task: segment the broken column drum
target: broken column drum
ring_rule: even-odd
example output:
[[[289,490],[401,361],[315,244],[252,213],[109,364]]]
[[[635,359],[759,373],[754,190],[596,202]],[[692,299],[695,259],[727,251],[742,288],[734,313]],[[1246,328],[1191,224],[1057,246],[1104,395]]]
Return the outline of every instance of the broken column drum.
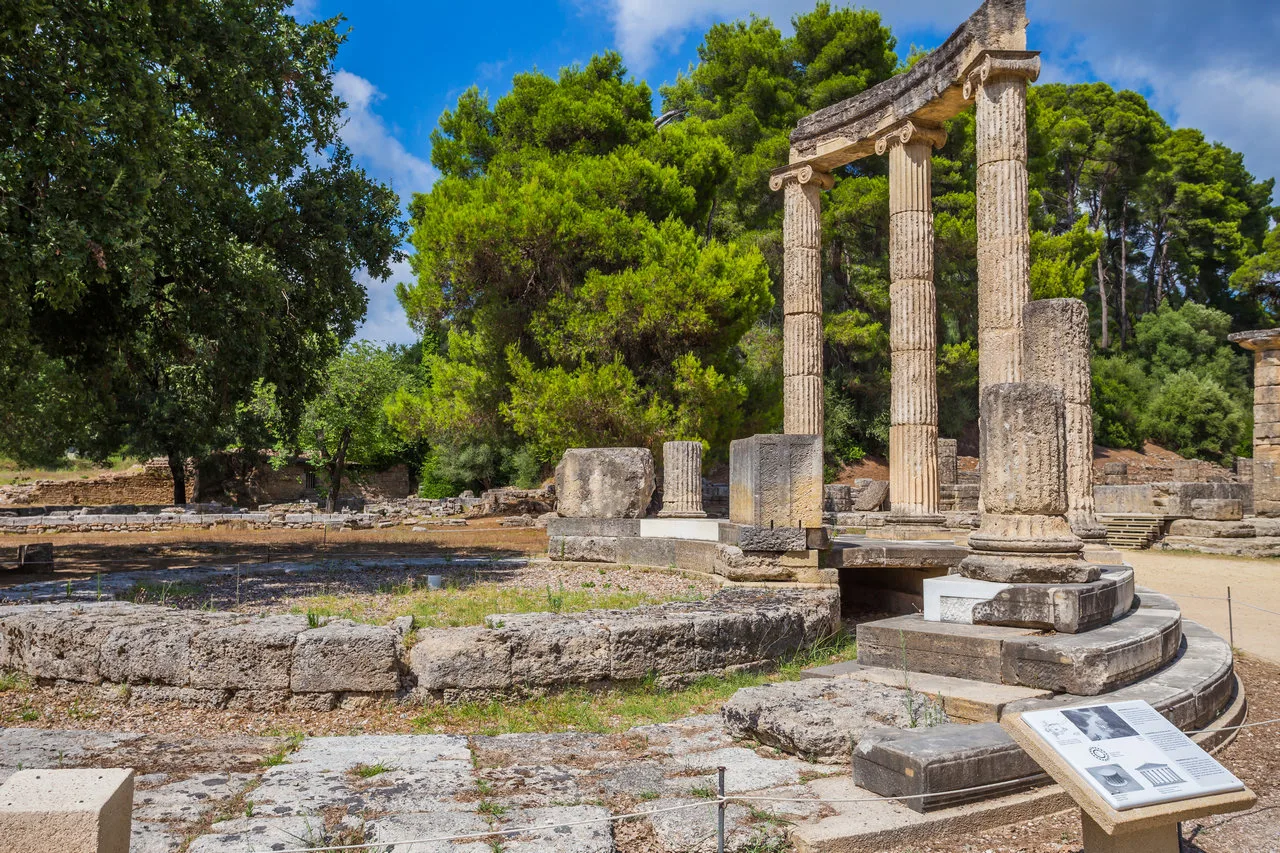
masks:
[[[784,434],[819,435],[823,433],[823,330],[820,251],[821,243],[820,190],[832,187],[832,177],[807,166],[784,175],[775,175],[769,180],[772,190],[784,189],[783,258],[783,310]]]
[[[703,449],[700,441],[671,441],[663,444],[663,504],[659,517],[692,518],[706,517],[702,504],[702,459]]]
[[[980,478],[984,510],[979,530],[969,536],[970,556],[960,563],[958,574],[978,579],[1008,583],[1079,583],[1097,580],[1101,569],[1081,559],[1082,542],[1072,531],[1066,519],[1065,405],[1062,391],[1042,382],[992,384],[980,394],[980,453],[985,461]]]
[[[889,155],[891,318],[890,518],[890,523],[941,525],[945,519],[939,512],[937,380],[936,376],[937,318],[934,278],[934,234],[931,201],[931,158],[933,149],[945,143],[946,135],[941,129],[908,121],[876,140],[876,153]]]
[[[1079,299],[1049,299],[1029,302],[1023,310],[1023,367],[1026,380],[1046,383],[1060,389],[1064,395],[1067,517],[1073,532],[1088,544],[1106,547],[1106,530],[1095,518],[1092,477],[1093,463],[1093,445],[1089,319],[1087,306]]]
[[[976,99],[976,203],[978,246],[979,387],[1022,381],[1022,309],[1029,299],[1030,247],[1027,162],[1026,90],[1028,82],[1038,78],[1040,63],[1038,55],[1023,51],[986,51],[964,74],[964,97]]]

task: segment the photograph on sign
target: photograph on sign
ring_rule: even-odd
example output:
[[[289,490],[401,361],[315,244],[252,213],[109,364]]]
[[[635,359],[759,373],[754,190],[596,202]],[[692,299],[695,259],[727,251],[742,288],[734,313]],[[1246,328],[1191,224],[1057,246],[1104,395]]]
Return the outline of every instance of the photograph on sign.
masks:
[[[1116,810],[1244,789],[1244,784],[1143,700],[1064,709],[1029,712],[1021,716],[1024,723],[1051,748],[1093,789]]]

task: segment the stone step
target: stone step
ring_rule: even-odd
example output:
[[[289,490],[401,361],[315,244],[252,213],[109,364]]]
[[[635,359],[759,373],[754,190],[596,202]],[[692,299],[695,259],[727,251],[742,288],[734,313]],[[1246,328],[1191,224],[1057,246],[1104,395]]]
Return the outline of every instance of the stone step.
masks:
[[[1141,550],[1147,548],[1162,536],[1165,520],[1163,516],[1158,515],[1136,514],[1134,515],[1099,515],[1098,518],[1107,530],[1107,541],[1112,547],[1130,550]]]
[[[1053,634],[1031,629],[927,622],[918,613],[860,624],[857,629],[858,663],[877,666],[1083,695],[1095,695],[1123,687],[1159,669],[1176,656],[1181,638],[1181,617],[1178,611],[1138,607],[1109,625],[1078,634]]]
[[[854,749],[853,774],[859,786],[882,796],[922,795],[903,804],[918,812],[996,796],[1044,781],[1039,769],[996,722],[967,725],[948,724],[930,729],[873,729],[864,733]],[[1002,706],[1000,714],[1142,699],[1148,702],[1182,730],[1203,728],[1219,718],[1237,696],[1231,651],[1226,641],[1198,624],[1187,622],[1176,655],[1168,665],[1135,683],[1102,695],[1062,695],[1013,701]],[[928,796],[959,788],[984,785],[1005,785],[989,791],[960,795]],[[992,687],[972,682],[973,690]]]
[[[939,702],[949,718],[966,722],[991,722],[998,721],[1004,708],[1012,703],[1032,699],[1048,699],[1054,695],[1049,691],[1006,685],[996,685],[969,679],[909,672],[899,669],[865,666],[847,661],[809,669],[801,673],[801,679],[847,679],[912,690],[930,697]]]

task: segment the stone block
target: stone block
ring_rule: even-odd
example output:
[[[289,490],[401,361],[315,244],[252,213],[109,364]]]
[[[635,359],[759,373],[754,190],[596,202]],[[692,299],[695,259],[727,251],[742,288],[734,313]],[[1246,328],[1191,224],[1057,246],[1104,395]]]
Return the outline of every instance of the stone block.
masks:
[[[644,448],[574,448],[566,451],[556,470],[557,512],[562,516],[572,518],[640,518],[647,511],[655,489],[655,469],[651,452]]]
[[[1225,521],[1239,521],[1244,517],[1243,502],[1238,499],[1229,499],[1199,498],[1191,500],[1191,506],[1192,518],[1200,520]]]
[[[1098,695],[1130,684],[1162,667],[1176,655],[1181,641],[1181,618],[1178,612],[1139,608],[1123,619],[1079,635],[1062,634],[1013,638],[1003,645],[1002,682],[1084,696]]]
[[[1020,790],[1048,779],[1036,764],[997,723],[963,724],[950,723],[926,729],[877,728],[865,733],[853,751],[853,776],[859,786],[882,796],[907,797],[901,803],[918,813]],[[958,794],[944,792],[1002,783],[1008,786]]]
[[[717,544],[714,562],[714,573],[733,581],[745,582],[762,581],[789,581],[794,579],[794,570],[781,562],[781,554],[773,552],[744,552],[741,548],[731,545]]]
[[[918,722],[908,711],[923,702],[923,697],[911,697],[907,690],[897,687],[852,680],[809,679],[741,689],[722,707],[721,715],[730,734],[738,739],[751,739],[809,760],[823,760],[844,763],[865,733],[883,726],[906,728]]]
[[[410,667],[416,678],[420,689],[428,691],[487,691],[508,690],[512,685],[510,648],[498,630],[484,627],[420,629],[410,653]]]
[[[665,615],[648,608],[637,611],[624,612],[611,622],[609,631],[610,653],[610,679],[615,680],[640,680],[651,673],[659,675],[680,675],[696,672],[697,657],[693,619],[691,615]]]
[[[1130,609],[1134,595],[1133,571],[1127,567],[1105,571],[1096,582],[1076,584],[998,584],[956,576],[925,580],[925,620],[959,623],[1035,628],[1073,634],[1084,632],[1107,624]]]
[[[1035,633],[1032,629],[925,622],[919,614],[860,623],[857,628],[858,663],[862,664],[1000,683],[1019,683],[1003,682],[1001,664],[1004,646],[1009,641],[1026,637]]]
[[[796,527],[774,528],[744,525],[739,528],[737,545],[744,551],[780,552],[806,550],[808,546],[808,538],[806,529]]]
[[[873,512],[881,510],[887,501],[889,492],[889,483],[885,481],[878,481],[872,480],[863,487],[853,499],[852,512]]]
[[[191,671],[190,656],[190,641],[197,632],[226,620],[204,618],[195,614],[184,613],[175,618],[162,617],[145,623],[122,625],[111,630],[102,643],[100,664],[102,676],[108,681],[135,685],[154,684],[181,687],[186,685]]]
[[[665,538],[624,537],[617,540],[617,563],[624,565],[635,565],[661,567],[677,567],[676,544],[678,540]]]
[[[540,615],[501,614],[490,618],[503,623],[503,627],[495,629],[511,652],[511,678],[514,686],[533,690],[550,685],[590,683],[607,680],[610,676],[610,630],[603,622],[590,619],[557,618],[549,619]]]
[[[7,850],[29,853],[130,853],[134,779],[132,769],[80,769],[46,770],[20,770],[11,776],[0,789],[0,835]]]
[[[335,622],[299,634],[293,647],[293,661],[290,673],[290,690],[295,693],[341,692],[346,691],[372,692],[395,691],[399,686],[397,655],[400,639],[394,629],[346,622]]]
[[[31,573],[48,573],[54,571],[54,543],[33,543],[18,545],[18,554],[17,567],[19,571]]]
[[[546,529],[549,537],[608,537],[639,536],[641,531],[639,518],[564,518],[557,515],[547,518]]]
[[[294,645],[298,635],[307,629],[306,618],[298,616],[269,616],[251,621],[215,628],[196,634],[191,641],[191,668],[190,685],[199,688],[225,688],[239,690],[288,690]]]
[[[824,512],[838,513],[851,511],[853,503],[853,491],[851,486],[840,484],[826,484],[824,488]]]
[[[730,521],[740,524],[768,527],[821,527],[823,495],[823,451],[821,435],[757,435],[750,438],[732,441],[730,452]]]
[[[618,563],[618,538],[604,536],[563,536],[555,535],[548,538],[548,555],[552,561]]]
[[[1255,524],[1243,521],[1215,521],[1191,519],[1176,519],[1169,523],[1168,536],[1182,536],[1212,538],[1228,538],[1232,539],[1253,538],[1257,533]]]

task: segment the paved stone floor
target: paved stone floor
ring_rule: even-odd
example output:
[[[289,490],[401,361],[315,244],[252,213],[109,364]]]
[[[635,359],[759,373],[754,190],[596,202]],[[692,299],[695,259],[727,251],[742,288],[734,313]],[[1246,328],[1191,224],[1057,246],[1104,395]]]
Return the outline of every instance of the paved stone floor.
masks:
[[[483,736],[421,735],[372,735],[308,738],[299,742],[278,738],[197,738],[14,728],[0,730],[0,781],[22,767],[131,766],[137,769],[132,853],[171,853],[190,840],[189,853],[253,853],[341,843],[386,842],[460,835],[477,836],[458,843],[444,841],[395,847],[396,853],[534,853],[538,851],[601,853],[618,850],[700,853],[715,848],[715,807],[705,800],[715,789],[717,767],[726,766],[727,792],[741,794],[754,792],[801,800],[816,797],[808,782],[846,771],[733,742],[717,716],[700,716],[612,735],[572,733]],[[751,809],[732,804],[727,810],[728,850],[773,850],[788,820],[825,816],[822,805],[801,802]],[[485,834],[510,828],[581,822],[634,811],[654,814],[623,825],[604,822],[497,837]]]

